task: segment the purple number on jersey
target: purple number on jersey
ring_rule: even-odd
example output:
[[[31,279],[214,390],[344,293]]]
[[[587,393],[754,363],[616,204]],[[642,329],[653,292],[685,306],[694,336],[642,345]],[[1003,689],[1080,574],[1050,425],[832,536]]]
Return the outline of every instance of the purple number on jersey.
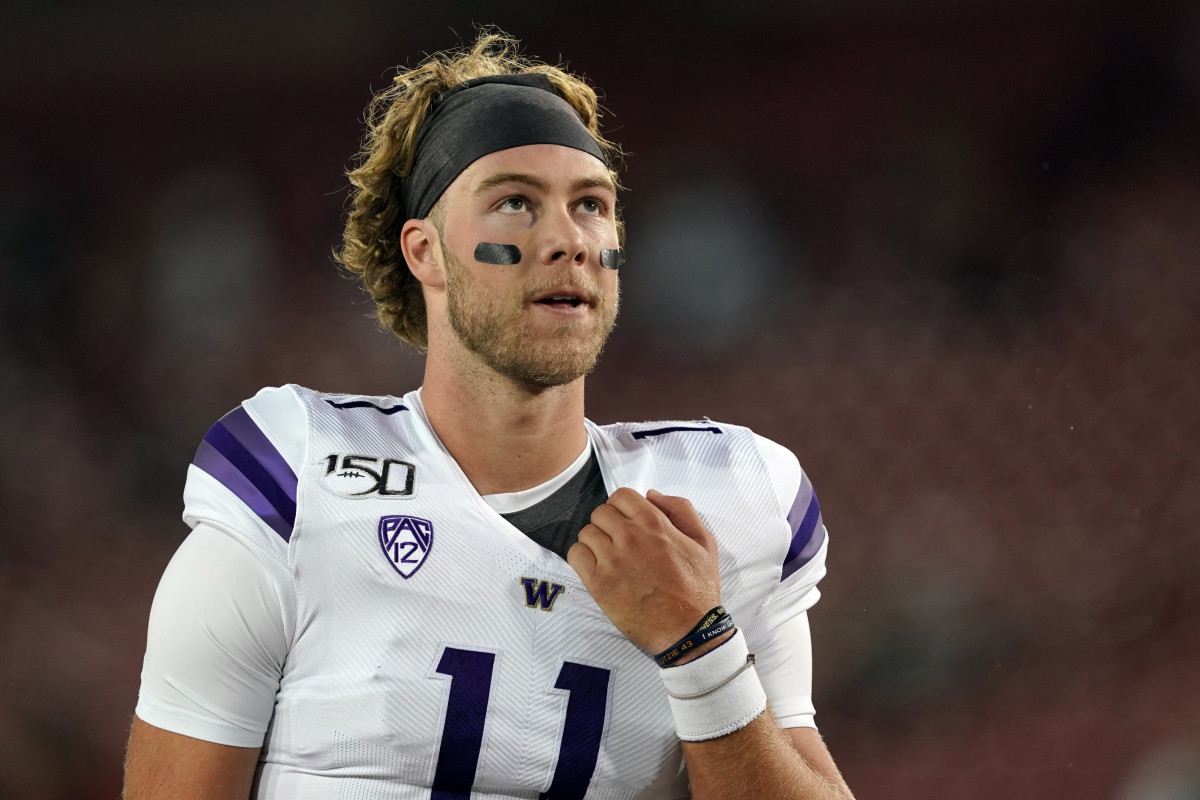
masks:
[[[480,754],[495,657],[492,653],[446,648],[439,663],[437,671],[452,678],[446,715],[432,789],[431,800],[469,800]]]
[[[447,647],[443,652],[436,672],[452,677],[450,691],[430,800],[469,800],[479,761],[495,658],[494,654]],[[568,661],[562,666],[554,688],[569,692],[563,732],[553,778],[549,789],[539,794],[539,800],[583,800],[596,767],[604,729],[608,697],[609,670]]]
[[[539,800],[583,800],[597,763],[605,721],[610,671],[569,661],[564,663],[555,685],[557,689],[568,690],[569,696],[559,756],[550,789],[539,795]]]

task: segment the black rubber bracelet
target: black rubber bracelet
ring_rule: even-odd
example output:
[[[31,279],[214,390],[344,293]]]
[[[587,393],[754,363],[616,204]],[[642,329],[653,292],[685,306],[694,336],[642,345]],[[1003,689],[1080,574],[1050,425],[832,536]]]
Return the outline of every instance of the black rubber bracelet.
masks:
[[[717,606],[706,614],[694,628],[673,645],[653,657],[656,662],[660,667],[664,667],[683,656],[694,647],[719,636],[734,628],[734,621],[723,606]]]

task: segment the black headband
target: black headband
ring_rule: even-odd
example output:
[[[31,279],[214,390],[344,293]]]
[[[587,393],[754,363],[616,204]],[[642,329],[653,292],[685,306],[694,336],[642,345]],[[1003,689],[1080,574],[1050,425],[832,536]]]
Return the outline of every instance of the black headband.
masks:
[[[572,106],[560,95],[545,74],[529,74],[488,76],[470,80],[452,87],[435,100],[416,139],[413,170],[400,183],[402,201],[406,218],[424,219],[447,188],[474,161],[493,152],[531,144],[558,144],[586,152],[607,163],[603,151]]]

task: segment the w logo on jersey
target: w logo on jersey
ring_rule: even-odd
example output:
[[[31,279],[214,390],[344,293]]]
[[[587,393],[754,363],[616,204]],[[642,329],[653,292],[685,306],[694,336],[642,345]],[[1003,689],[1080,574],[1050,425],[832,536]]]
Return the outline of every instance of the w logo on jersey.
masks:
[[[399,515],[381,516],[378,528],[378,537],[381,548],[395,570],[406,579],[412,576],[424,562],[432,547],[433,529],[431,522],[421,518]]]
[[[524,588],[526,605],[531,608],[539,608],[546,611],[550,611],[556,599],[566,589],[563,585],[542,580],[524,577],[519,580]]]

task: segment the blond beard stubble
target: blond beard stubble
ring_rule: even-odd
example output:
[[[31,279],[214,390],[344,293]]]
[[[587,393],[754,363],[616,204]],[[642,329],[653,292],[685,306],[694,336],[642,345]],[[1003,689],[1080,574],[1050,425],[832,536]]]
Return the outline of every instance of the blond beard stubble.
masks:
[[[611,307],[597,283],[571,282],[597,299],[593,310],[599,323],[584,335],[573,329],[578,324],[564,323],[558,336],[536,335],[527,319],[525,305],[532,296],[564,285],[562,280],[545,280],[536,282],[525,289],[519,308],[505,307],[513,300],[488,295],[484,289],[475,283],[465,265],[453,255],[443,241],[442,250],[447,262],[447,309],[450,326],[466,349],[478,356],[493,371],[523,385],[538,388],[548,388],[569,383],[591,372],[597,362],[615,322],[619,305],[619,291],[612,299]]]

